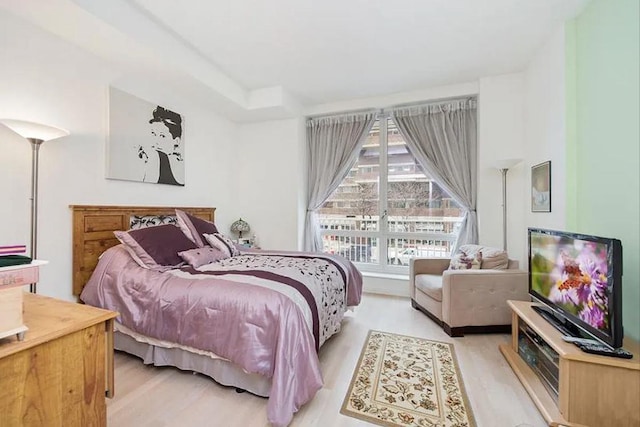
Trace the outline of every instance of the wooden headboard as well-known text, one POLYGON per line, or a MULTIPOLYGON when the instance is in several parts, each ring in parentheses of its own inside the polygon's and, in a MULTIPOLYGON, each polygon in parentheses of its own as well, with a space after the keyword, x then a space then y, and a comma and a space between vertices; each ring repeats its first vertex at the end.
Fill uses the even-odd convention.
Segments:
POLYGON ((73 295, 79 296, 97 264, 99 256, 107 249, 120 243, 114 236, 113 231, 130 229, 131 217, 161 216, 175 216, 175 208, 179 209, 198 217, 213 222, 214 218, 215 208, 193 207, 104 206, 82 205, 70 205, 73 212, 73 295))

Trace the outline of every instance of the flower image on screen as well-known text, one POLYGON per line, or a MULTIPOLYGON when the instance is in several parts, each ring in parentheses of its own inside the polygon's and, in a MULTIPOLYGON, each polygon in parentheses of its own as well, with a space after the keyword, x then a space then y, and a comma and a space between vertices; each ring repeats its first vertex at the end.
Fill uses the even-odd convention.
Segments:
POLYGON ((536 234, 531 241, 532 261, 531 265, 532 281, 532 288, 550 301, 589 325, 606 333, 610 332, 608 273, 608 256, 607 245, 598 243, 541 234, 536 234))

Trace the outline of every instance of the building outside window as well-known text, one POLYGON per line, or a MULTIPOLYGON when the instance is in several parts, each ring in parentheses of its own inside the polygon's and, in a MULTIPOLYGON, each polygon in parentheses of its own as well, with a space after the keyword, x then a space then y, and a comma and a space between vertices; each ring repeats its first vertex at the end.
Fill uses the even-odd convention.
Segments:
POLYGON ((408 271, 409 259, 416 257, 449 257, 463 218, 462 209, 435 181, 428 176, 412 154, 392 120, 387 117, 380 117, 374 124, 361 149, 357 162, 341 184, 319 211, 325 252, 340 254, 359 264, 361 270, 404 273, 408 271))

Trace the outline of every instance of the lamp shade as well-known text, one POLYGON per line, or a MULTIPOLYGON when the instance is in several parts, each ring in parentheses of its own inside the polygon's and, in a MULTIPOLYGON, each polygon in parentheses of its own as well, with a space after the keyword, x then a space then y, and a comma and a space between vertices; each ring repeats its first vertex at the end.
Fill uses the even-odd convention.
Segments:
POLYGON ((47 141, 69 135, 69 131, 62 129, 27 121, 8 119, 0 119, 0 123, 7 127, 24 138, 29 139, 35 139, 43 141, 47 141))
POLYGON ((231 231, 236 232, 242 235, 243 232, 247 232, 250 231, 250 227, 248 223, 240 218, 231 224, 231 231))
POLYGON ((493 163, 493 167, 500 170, 505 169, 509 169, 513 167, 522 162, 522 159, 518 159, 515 158, 511 159, 504 159, 498 160, 493 163))

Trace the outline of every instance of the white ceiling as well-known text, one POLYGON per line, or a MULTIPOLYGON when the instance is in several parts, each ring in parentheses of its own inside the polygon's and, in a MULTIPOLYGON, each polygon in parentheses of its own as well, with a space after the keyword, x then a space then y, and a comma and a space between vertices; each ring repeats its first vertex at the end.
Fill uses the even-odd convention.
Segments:
POLYGON ((1 0, 0 7, 98 55, 130 68, 132 74, 151 69, 155 79, 170 87, 187 88, 201 98, 208 97, 218 110, 236 121, 285 117, 317 105, 402 92, 425 90, 436 86, 477 81, 480 77, 522 71, 536 51, 562 22, 578 14, 589 0, 234 0, 1 0))
POLYGON ((304 104, 314 104, 421 89, 438 85, 465 82, 485 76, 522 70, 535 51, 561 22, 575 15, 584 4, 584 0, 273 0, 266 1, 246 0, 222 1, 184 0, 132 0, 242 86, 250 90, 273 86, 281 86, 300 98, 304 104))

